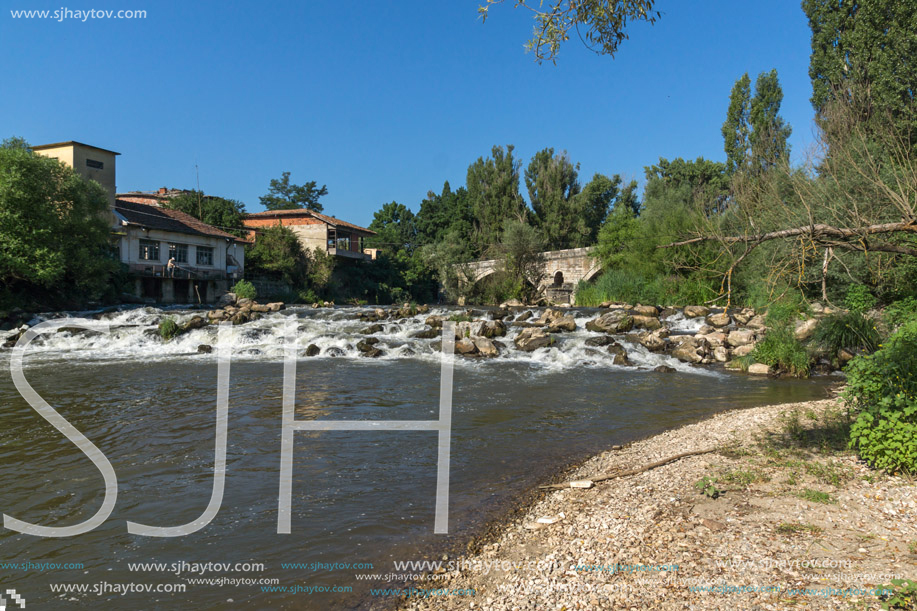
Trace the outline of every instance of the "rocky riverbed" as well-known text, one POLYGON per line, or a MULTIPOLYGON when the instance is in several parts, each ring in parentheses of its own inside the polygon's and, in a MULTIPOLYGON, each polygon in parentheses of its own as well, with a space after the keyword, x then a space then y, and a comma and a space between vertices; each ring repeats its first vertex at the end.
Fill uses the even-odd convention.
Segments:
POLYGON ((488 610, 587 609, 875 609, 881 605, 873 589, 897 577, 917 579, 917 487, 913 478, 877 473, 845 450, 845 415, 837 399, 733 411, 593 457, 569 477, 574 486, 553 491, 509 524, 474 555, 450 559, 455 570, 436 570, 415 582, 415 587, 440 594, 404 598, 402 609, 484 609, 488 610), (687 457, 634 475, 597 482, 600 477, 636 469, 689 451, 714 451, 687 457))

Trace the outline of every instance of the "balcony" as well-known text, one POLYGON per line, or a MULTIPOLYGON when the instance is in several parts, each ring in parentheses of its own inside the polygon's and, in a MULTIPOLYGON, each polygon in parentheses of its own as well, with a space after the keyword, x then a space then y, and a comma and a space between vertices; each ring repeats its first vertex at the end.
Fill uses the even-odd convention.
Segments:
POLYGON ((129 269, 131 274, 142 277, 168 278, 175 279, 218 280, 234 280, 242 278, 242 269, 237 266, 229 266, 225 269, 201 268, 180 264, 170 272, 165 265, 157 264, 130 264, 129 269))
POLYGON ((359 260, 365 260, 367 261, 372 260, 372 256, 361 252, 357 252, 341 248, 329 247, 327 252, 331 255, 341 257, 359 260))

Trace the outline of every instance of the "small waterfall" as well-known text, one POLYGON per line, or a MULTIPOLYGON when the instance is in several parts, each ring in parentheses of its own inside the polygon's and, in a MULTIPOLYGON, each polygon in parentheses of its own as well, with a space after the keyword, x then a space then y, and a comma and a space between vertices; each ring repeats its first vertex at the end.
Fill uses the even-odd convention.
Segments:
MULTIPOLYGON (((278 361, 284 358, 283 338, 289 321, 294 321, 300 359, 359 359, 368 363, 377 360, 419 359, 437 361, 439 336, 419 338, 414 335, 431 328, 424 323, 429 316, 451 317, 466 311, 455 307, 431 307, 429 312, 398 319, 387 318, 371 323, 359 317, 374 312, 374 307, 314 308, 295 305, 280 312, 264 314, 258 320, 232 328, 232 359, 278 361), (370 337, 375 338, 382 353, 375 359, 366 359, 356 344, 370 337), (383 329, 370 335, 362 333, 370 324, 380 324, 383 329), (306 356, 308 347, 311 353, 319 350, 314 356, 306 356)), ((111 325, 109 334, 65 328, 35 339, 30 347, 27 362, 60 359, 98 362, 127 360, 142 361, 183 358, 194 359, 216 359, 215 353, 198 352, 199 345, 214 346, 217 340, 217 326, 211 325, 185 333, 169 341, 160 339, 157 328, 164 318, 171 317, 180 325, 197 316, 206 317, 206 311, 171 308, 134 307, 111 312, 88 312, 39 315, 32 323, 69 316, 79 322, 90 323, 102 320, 111 325)), ((595 311, 571 309, 564 313, 575 316, 576 331, 555 334, 556 344, 529 352, 518 350, 512 341, 522 329, 508 322, 506 336, 493 339, 500 342, 500 355, 489 359, 456 357, 456 367, 496 367, 508 362, 531 364, 533 370, 552 372, 582 368, 649 370, 662 365, 684 372, 706 375, 720 375, 713 370, 684 363, 668 355, 650 352, 626 334, 614 336, 614 340, 626 349, 630 366, 615 365, 613 356, 605 348, 586 345, 587 340, 603 335, 585 330, 585 323, 598 315, 595 311)), ((681 312, 661 320, 674 333, 694 333, 705 323, 703 318, 686 319, 681 312)), ((490 311, 480 308, 474 320, 489 320, 490 311)), ((544 308, 531 308, 533 320, 542 315, 544 308)))

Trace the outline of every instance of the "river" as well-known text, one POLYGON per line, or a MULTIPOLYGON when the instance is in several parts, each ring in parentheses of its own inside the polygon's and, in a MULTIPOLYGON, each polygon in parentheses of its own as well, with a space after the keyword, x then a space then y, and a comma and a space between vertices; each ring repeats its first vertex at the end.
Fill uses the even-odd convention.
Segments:
MULTIPOLYGON (((216 345, 216 327, 206 327, 164 343, 152 331, 166 312, 151 307, 81 317, 107 319, 111 333, 58 332, 35 340, 25 355, 25 376, 40 395, 100 448, 118 474, 118 501, 108 520, 91 532, 69 538, 44 538, 0 530, 1 563, 73 563, 82 568, 11 568, 0 564, 3 587, 15 589, 32 608, 301 609, 358 608, 375 600, 368 589, 390 587, 383 577, 367 580, 354 577, 394 573, 393 561, 425 560, 476 533, 523 493, 562 467, 613 445, 697 420, 720 410, 824 397, 827 380, 773 380, 688 365, 627 343, 631 367, 614 366, 610 354, 584 344, 593 333, 582 329, 596 311, 578 310, 576 332, 560 334, 558 345, 526 354, 512 348, 512 326, 501 356, 489 360, 455 357, 448 536, 433 533, 438 434, 430 431, 297 431, 294 443, 291 534, 277 534, 283 371, 283 329, 294 318, 300 354, 296 379, 296 420, 433 420, 439 416, 440 357, 431 340, 410 337, 424 328, 424 315, 383 323, 381 358, 361 358, 355 345, 367 323, 354 319, 364 308, 330 309, 289 308, 233 330, 230 384, 226 488, 220 511, 208 526, 193 534, 172 538, 150 538, 127 533, 126 521, 171 527, 198 519, 210 500, 213 474, 217 372, 217 354, 198 354, 198 345, 216 345), (265 585, 231 580, 278 580, 267 587, 336 588, 347 592, 265 592, 265 585), (365 568, 313 567, 313 563, 365 564, 365 568), (125 588, 175 589, 178 584, 186 591, 121 592, 125 588), (651 370, 662 363, 678 369, 668 374, 651 370), (321 348, 317 357, 303 355, 311 343, 321 348), (193 581, 223 577, 225 586, 193 581)), ((91 517, 100 507, 105 491, 100 473, 82 453, 33 410, 12 386, 9 349, 0 351, 0 496, 3 514, 40 525, 70 525, 91 517)), ((667 322, 677 332, 694 332, 702 322, 678 317, 667 322)), ((181 322, 201 312, 169 310, 181 322)), ((457 309, 433 308, 432 314, 452 315, 457 309)))

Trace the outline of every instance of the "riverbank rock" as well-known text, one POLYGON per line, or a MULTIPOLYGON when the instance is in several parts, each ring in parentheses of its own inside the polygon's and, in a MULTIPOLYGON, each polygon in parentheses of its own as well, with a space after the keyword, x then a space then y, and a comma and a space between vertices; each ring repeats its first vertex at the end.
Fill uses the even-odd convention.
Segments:
POLYGON ((227 292, 227 293, 220 297, 217 302, 216 305, 217 308, 223 308, 231 305, 235 305, 237 300, 237 295, 231 292, 227 292))
POLYGON ((702 306, 685 306, 683 310, 683 315, 687 318, 706 317, 710 312, 709 308, 702 306))
POLYGON ((743 346, 754 342, 756 338, 754 330, 744 329, 740 329, 738 330, 734 330, 729 333, 726 340, 729 346, 736 347, 743 346))
POLYGON ((732 357, 741 357, 746 356, 752 352, 756 346, 753 342, 748 344, 737 347, 732 350, 732 357))
POLYGON ((753 363, 748 368, 747 373, 755 375, 768 375, 770 372, 770 367, 764 364, 760 363, 753 363))
POLYGON ((540 348, 552 345, 555 340, 541 329, 537 328, 527 328, 520 332, 515 338, 514 343, 517 348, 525 352, 530 352, 540 348))
POLYGON ((728 326, 731 322, 729 314, 725 312, 714 314, 710 314, 706 317, 705 322, 709 325, 713 327, 720 328, 728 326))
POLYGON ((801 341, 809 339, 813 335, 818 324, 818 319, 813 318, 800 322, 795 328, 795 338, 801 341))
POLYGON ((614 310, 600 316, 597 318, 586 323, 586 329, 590 331, 609 333, 623 333, 631 330, 634 325, 634 319, 622 310, 614 310))
POLYGON ((441 316, 434 315, 426 318, 424 323, 434 329, 439 329, 443 326, 444 318, 441 316))
POLYGON ((743 308, 742 310, 733 314, 734 320, 740 325, 746 325, 755 315, 754 309, 750 308, 743 308))
POLYGON ((687 336, 678 337, 679 344, 672 351, 672 356, 684 362, 688 362, 694 364, 701 363, 704 359, 706 355, 706 343, 703 339, 687 336))

